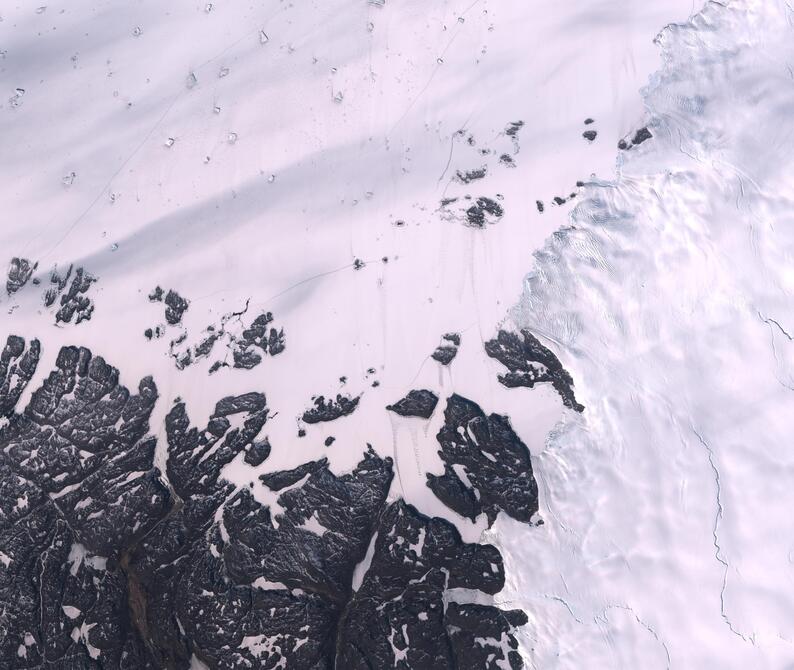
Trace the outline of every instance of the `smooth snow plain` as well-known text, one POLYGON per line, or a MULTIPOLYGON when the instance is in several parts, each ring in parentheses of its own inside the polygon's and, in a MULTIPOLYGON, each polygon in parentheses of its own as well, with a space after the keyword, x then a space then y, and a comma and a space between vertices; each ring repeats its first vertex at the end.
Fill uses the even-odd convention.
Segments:
MULTIPOLYGON (((263 390, 274 413, 265 428, 274 452, 257 470, 235 461, 225 475, 243 487, 257 475, 327 455, 337 474, 353 467, 368 443, 398 462, 393 494, 456 523, 467 540, 491 540, 503 550, 509 586, 495 599, 525 609, 532 619, 521 635, 528 668, 794 668, 793 558, 787 400, 794 385, 791 335, 787 165, 792 84, 791 9, 777 0, 712 4, 683 24, 694 7, 684 0, 644 3, 629 0, 419 3, 331 1, 320 3, 55 2, 42 7, 0 5, 1 103, 0 198, 5 205, 0 250, 39 262, 39 275, 74 262, 98 277, 92 321, 58 328, 31 284, 3 304, 3 331, 43 340, 40 380, 63 344, 85 345, 118 367, 126 386, 153 374, 161 395, 151 426, 163 444, 162 418, 177 396, 185 399, 193 422, 203 421, 219 398, 230 393, 263 390), (533 455, 545 526, 531 529, 501 517, 492 530, 456 517, 425 486, 425 473, 442 471, 436 451, 442 404, 430 422, 402 419, 383 409, 414 387, 461 394, 510 419, 533 455), (208 377, 206 362, 176 371, 166 345, 183 330, 169 327, 164 339, 146 342, 142 330, 162 322, 162 306, 145 298, 156 284, 177 290, 191 301, 183 326, 192 338, 231 310, 270 310, 286 333, 287 349, 251 371, 225 370, 208 377), (481 346, 506 322, 530 328, 561 357, 587 410, 581 418, 564 413, 550 388, 504 390, 481 346), (438 211, 442 197, 502 194, 505 217, 480 231, 438 211), (315 394, 363 393, 357 412, 297 437, 297 419, 315 394), (462 347, 449 369, 428 357, 449 330, 462 333, 462 347), (616 141, 648 123, 655 139, 618 156, 616 141), (453 175, 485 165, 486 179, 464 186, 453 175), (581 138, 587 116, 599 135, 592 144, 581 138), (518 119, 525 122, 515 144, 504 129, 518 119), (551 199, 576 191, 577 199, 558 208, 551 199), (498 164, 504 151, 514 156, 515 169, 498 164)), ((258 484, 253 492, 269 505, 274 497, 258 484)))

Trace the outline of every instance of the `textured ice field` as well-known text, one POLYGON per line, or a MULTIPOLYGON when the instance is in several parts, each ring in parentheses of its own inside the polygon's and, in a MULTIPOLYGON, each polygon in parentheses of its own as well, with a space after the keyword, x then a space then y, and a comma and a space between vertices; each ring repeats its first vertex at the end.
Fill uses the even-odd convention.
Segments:
MULTIPOLYGON (((521 655, 529 668, 794 668, 794 547, 790 399, 794 384, 790 192, 794 83, 793 10, 778 0, 711 2, 701 11, 688 0, 543 2, 331 2, 198 3, 0 3, 0 203, 0 252, 37 261, 40 281, 0 300, 2 341, 11 333, 42 340, 42 360, 20 408, 52 367, 60 345, 84 345, 118 367, 127 387, 153 374, 160 396, 151 419, 161 467, 166 459, 163 417, 179 396, 195 422, 206 421, 219 397, 256 390, 267 394, 272 455, 256 468, 237 457, 223 476, 277 512, 279 503, 257 476, 327 456, 336 475, 352 471, 368 442, 397 466, 389 499, 404 498, 425 513, 450 519, 468 542, 491 541, 503 554, 508 585, 494 599, 531 617, 519 633, 521 655), (444 471, 435 437, 444 420, 439 410, 427 423, 406 422, 383 408, 418 387, 471 397, 487 412, 505 413, 532 454, 544 525, 530 528, 501 515, 491 530, 455 514, 427 489, 425 474, 444 471), (564 411, 551 387, 506 389, 496 379, 505 370, 482 349, 500 326, 527 327, 552 348, 573 377, 585 414, 564 411), (244 310, 241 318, 271 310, 287 347, 251 370, 222 369, 208 376, 212 357, 178 369, 173 354, 199 342, 205 327, 244 310), (96 305, 90 321, 54 325, 53 310, 41 305, 50 270, 75 264, 98 278, 87 293, 96 305), (324 425, 299 422, 315 394, 362 396, 355 413, 324 425), (162 305, 146 298, 157 284, 190 300, 181 325, 165 325, 162 305), (504 211, 480 228, 467 225, 465 195, 497 201, 504 211), (449 368, 429 358, 445 332, 460 332, 462 344, 449 368), (654 138, 625 152, 617 143, 647 125, 654 138), (147 340, 143 331, 160 325, 165 335, 147 340)), ((460 591, 449 597, 463 601, 485 596, 460 591)))
POLYGON ((616 180, 594 182, 568 225, 539 252, 514 319, 557 343, 563 364, 572 372, 588 412, 580 419, 567 416, 535 459, 548 523, 543 533, 522 533, 508 523, 496 524, 512 566, 515 596, 532 612, 534 627, 528 627, 536 667, 579 668, 794 668, 794 541, 790 517, 794 501, 791 403, 794 380, 791 165, 793 84, 792 9, 784 2, 709 3, 689 24, 667 28, 660 37, 665 66, 644 92, 648 122, 656 138, 622 157, 616 180))

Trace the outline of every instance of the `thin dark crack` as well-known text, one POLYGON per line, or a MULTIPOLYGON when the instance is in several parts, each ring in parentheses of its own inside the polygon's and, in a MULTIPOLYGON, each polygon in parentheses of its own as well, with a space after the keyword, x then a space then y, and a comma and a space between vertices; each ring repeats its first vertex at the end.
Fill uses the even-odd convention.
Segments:
POLYGON ((759 311, 758 314, 759 318, 765 323, 770 324, 774 324, 781 333, 790 341, 794 341, 794 337, 790 333, 786 331, 778 321, 770 317, 766 319, 759 311))
POLYGON ((602 615, 603 617, 608 609, 620 609, 630 612, 638 623, 650 633, 663 648, 666 656, 666 666, 668 670, 671 668, 671 658, 669 650, 664 640, 659 635, 655 629, 641 618, 637 614, 630 606, 623 604, 613 604, 607 606, 603 611, 602 615))
POLYGON ((574 612, 572 608, 568 602, 563 598, 559 596, 547 594, 543 594, 544 598, 557 602, 563 605, 567 610, 573 619, 578 623, 583 625, 585 624, 584 620, 580 619, 574 612))
MULTIPOLYGON (((764 318, 762 314, 758 312, 759 319, 764 323, 768 325, 770 329, 771 338, 770 342, 774 359, 779 367, 783 364, 782 363, 778 355, 774 334, 774 326, 790 341, 794 340, 790 334, 775 320, 770 318, 764 318)), ((790 391, 794 391, 794 386, 785 382, 777 375, 775 375, 777 381, 782 387, 790 391)))
POLYGON ((723 576, 720 594, 720 604, 721 616, 731 631, 745 642, 752 642, 752 639, 746 636, 736 629, 727 614, 725 604, 725 594, 727 586, 729 563, 724 557, 722 548, 719 541, 719 527, 724 514, 724 509, 722 501, 722 486, 720 473, 716 464, 714 451, 698 431, 692 426, 692 430, 706 451, 709 464, 714 476, 716 488, 716 498, 717 510, 714 520, 712 531, 713 543, 715 550, 715 558, 723 567, 723 576))
POLYGON ((450 142, 450 149, 448 159, 444 169, 442 173, 438 179, 437 183, 441 183, 447 172, 450 166, 452 157, 453 155, 455 138, 458 134, 456 133, 452 135, 450 142))

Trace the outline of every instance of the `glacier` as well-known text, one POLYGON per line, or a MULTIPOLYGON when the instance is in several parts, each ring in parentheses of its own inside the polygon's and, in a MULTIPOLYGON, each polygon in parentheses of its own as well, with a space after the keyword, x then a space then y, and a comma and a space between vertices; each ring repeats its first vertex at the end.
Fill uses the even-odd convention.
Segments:
POLYGON ((790 475, 788 397, 794 386, 788 231, 792 7, 779 0, 629 2, 405 2, 109 3, 83 1, 0 7, 1 197, 6 206, 0 239, 9 266, 0 336, 9 336, 0 361, 0 664, 4 667, 120 667, 794 668, 790 475))

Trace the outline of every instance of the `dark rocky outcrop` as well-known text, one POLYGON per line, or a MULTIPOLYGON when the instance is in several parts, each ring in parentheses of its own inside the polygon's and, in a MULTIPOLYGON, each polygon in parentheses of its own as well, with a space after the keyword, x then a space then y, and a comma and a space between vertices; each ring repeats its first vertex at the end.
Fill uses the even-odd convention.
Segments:
MULTIPOLYGON (((222 350, 221 357, 216 359, 209 368, 210 375, 222 368, 252 369, 260 364, 266 355, 275 356, 283 352, 286 346, 284 330, 271 326, 274 319, 272 312, 262 312, 249 322, 243 318, 248 314, 248 302, 241 311, 224 314, 219 323, 207 325, 197 342, 191 344, 186 331, 170 342, 170 354, 179 370, 208 358, 218 349, 222 350)), ((170 323, 177 318, 181 319, 182 312, 173 311, 170 323)), ((173 300, 174 309, 181 308, 182 302, 173 300)), ((150 300, 157 300, 157 289, 149 296, 150 300)), ((166 319, 169 320, 170 305, 166 310, 166 319)), ((164 299, 168 303, 171 292, 164 299)))
POLYGON ((184 402, 177 402, 166 417, 166 430, 169 446, 169 456, 166 469, 169 480, 182 498, 216 488, 222 468, 236 457, 238 453, 249 450, 267 418, 268 413, 264 395, 260 393, 249 393, 241 396, 223 398, 218 402, 204 430, 191 427, 184 402), (232 419, 238 424, 241 413, 247 415, 241 426, 232 428, 232 419))
POLYGON ((261 465, 269 456, 272 449, 269 441, 266 437, 264 440, 251 442, 245 451, 244 459, 246 463, 255 467, 261 465))
POLYGON ((298 482, 305 477, 322 468, 326 467, 328 462, 326 458, 305 463, 293 469, 268 473, 260 476, 260 480, 273 491, 279 491, 298 482))
POLYGON ((495 546, 464 543, 454 526, 439 518, 426 517, 404 501, 397 501, 385 509, 379 520, 372 561, 361 586, 348 605, 339 626, 336 667, 348 670, 366 670, 397 667, 419 670, 455 670, 463 668, 496 670, 505 659, 515 670, 522 667, 521 659, 515 651, 514 627, 526 623, 522 612, 505 612, 495 607, 482 606, 474 612, 468 605, 445 604, 447 590, 454 588, 476 589, 488 594, 497 593, 503 587, 504 577, 502 558, 495 546), (466 644, 472 642, 483 649, 467 651, 466 644), (504 652, 501 643, 503 633, 509 651, 504 652), (479 642, 473 641, 483 633, 479 642))
POLYGON ((165 302, 165 316, 166 322, 170 325, 176 325, 180 324, 184 313, 189 308, 189 301, 184 298, 178 293, 170 288, 166 294, 158 284, 148 296, 150 302, 165 302))
POLYGON ((643 127, 638 130, 635 134, 632 140, 632 144, 636 145, 640 144, 653 137, 653 136, 647 127, 643 127))
POLYGON ((411 390, 407 395, 397 402, 392 405, 388 405, 386 409, 405 417, 413 416, 428 419, 432 414, 438 402, 438 398, 432 391, 421 389, 423 390, 411 390))
POLYGON ((504 208, 492 198, 482 196, 477 198, 475 204, 469 207, 466 211, 467 222, 469 226, 481 228, 490 223, 495 223, 504 216, 504 208))
POLYGON ((269 354, 273 356, 282 352, 285 347, 283 329, 278 330, 268 326, 274 320, 271 312, 260 313, 251 323, 250 326, 244 329, 240 337, 233 340, 231 347, 235 368, 251 369, 260 363, 263 355, 269 354))
POLYGON ((456 178, 460 183, 467 184, 471 183, 473 181, 485 178, 487 171, 487 166, 483 166, 480 168, 464 171, 457 170, 456 174, 456 178))
POLYGON ((514 629, 527 624, 528 619, 525 613, 519 610, 502 611, 490 606, 474 604, 461 604, 449 602, 445 617, 445 623, 453 650, 454 664, 455 670, 479 670, 483 668, 496 668, 498 661, 506 660, 511 670, 518 670, 523 667, 523 662, 517 650, 518 644, 516 639, 513 635, 514 629), (504 638, 507 640, 506 649, 498 643, 504 638))
POLYGON ((38 340, 32 340, 27 350, 24 338, 12 335, 8 337, 6 344, 0 355, 0 417, 10 416, 20 397, 34 373, 38 364, 40 356, 40 344, 38 340))
POLYGON ((87 272, 82 267, 75 269, 71 265, 66 273, 62 275, 57 270, 53 270, 50 276, 50 288, 44 293, 44 303, 47 308, 54 305, 59 298, 60 306, 55 315, 56 323, 71 323, 73 319, 75 324, 90 320, 94 309, 94 302, 86 295, 92 284, 97 281, 96 277, 87 272), (70 278, 71 280, 68 290, 65 290, 70 278))
POLYGON ((166 307, 165 314, 165 318, 168 324, 172 325, 176 325, 180 323, 184 313, 188 308, 189 304, 187 300, 182 297, 175 291, 169 290, 164 300, 166 307))
POLYGON ((457 354, 458 347, 450 345, 440 345, 431 355, 432 358, 443 365, 449 365, 457 354))
POLYGON ((626 138, 622 139, 618 142, 618 148, 621 150, 628 150, 637 145, 641 144, 649 139, 653 138, 653 135, 647 127, 643 127, 636 131, 634 135, 630 140, 626 138))
POLYGON ((442 344, 438 346, 431 356, 435 360, 444 365, 449 365, 456 355, 461 341, 459 333, 448 333, 442 336, 442 344))
MULTIPOLYGON (((502 194, 496 194, 494 198, 484 196, 474 197, 468 194, 462 197, 448 197, 441 200, 439 206, 439 212, 442 218, 446 220, 459 222, 470 227, 483 228, 488 225, 497 223, 504 215, 505 211, 503 206, 497 200, 503 200, 502 194)), ((485 172, 480 175, 479 170, 465 173, 458 172, 455 179, 459 182, 466 183, 485 177, 485 172)))
POLYGON ((518 120, 520 121, 510 122, 504 131, 507 136, 512 137, 516 137, 521 129, 524 125, 524 121, 518 120))
POLYGON ((565 406, 582 413, 584 406, 577 402, 573 390, 573 380, 552 351, 547 348, 533 335, 527 330, 522 330, 520 336, 513 332, 500 330, 496 338, 485 343, 486 353, 504 365, 510 372, 497 376, 500 383, 510 388, 522 386, 531 388, 538 383, 550 382, 562 399, 565 406))
POLYGON ((246 488, 236 491, 218 476, 218 466, 234 458, 249 443, 265 410, 264 397, 257 393, 221 400, 204 431, 191 428, 182 404, 178 402, 167 418, 169 449, 169 480, 182 503, 130 554, 130 568, 146 606, 145 626, 158 663, 168 667, 187 668, 192 653, 213 668, 259 667, 332 668, 335 654, 334 635, 341 609, 350 597, 353 570, 364 555, 391 481, 391 459, 381 459, 370 449, 352 473, 336 477, 324 463, 316 463, 297 479, 294 472, 283 485, 279 502, 284 511, 275 518, 246 488), (243 413, 243 429, 229 429, 227 417, 243 413), (170 468, 172 458, 179 466, 170 468))
POLYGON ((11 336, 0 356, 0 405, 8 422, 0 429, 0 553, 0 599, 4 604, 0 618, 0 658, 14 668, 155 668, 129 617, 127 580, 117 564, 126 546, 150 530, 163 515, 170 503, 170 494, 152 465, 154 440, 146 437, 147 423, 157 392, 151 379, 142 380, 135 395, 118 383, 118 372, 85 349, 64 347, 57 358, 55 368, 35 392, 22 414, 13 409, 38 364, 40 349, 35 339, 26 347, 23 339, 11 336))
POLYGON ((24 258, 15 257, 11 260, 7 274, 6 289, 8 295, 11 296, 25 286, 30 279, 38 264, 24 258))
MULTIPOLYGON (((53 500, 76 539, 104 556, 117 556, 126 540, 151 525, 160 514, 168 498, 167 490, 159 480, 159 472, 151 466, 156 440, 146 437, 148 419, 157 397, 157 390, 151 377, 141 380, 136 396, 118 383, 118 371, 83 348, 63 347, 56 360, 56 368, 33 393, 24 414, 12 413, 1 437, 6 464, 17 476, 31 483, 53 500)), ((38 359, 39 343, 34 340, 26 352, 15 356, 23 346, 18 339, 10 338, 2 357, 11 352, 10 367, 17 366, 29 379, 38 359)), ((19 385, 13 392, 19 398, 19 385)))
POLYGON ((336 399, 326 400, 325 396, 319 396, 314 398, 314 406, 303 413, 302 420, 309 424, 332 421, 342 417, 353 413, 358 405, 361 396, 353 397, 337 394, 336 399))
MULTIPOLYGON (((119 383, 119 371, 86 349, 66 346, 24 410, 16 407, 40 360, 40 344, 11 336, 0 354, 0 602, 0 659, 10 667, 26 670, 49 668, 147 670, 188 670, 194 656, 212 669, 229 670, 255 667, 318 670, 400 667, 431 670, 521 668, 514 631, 527 621, 523 613, 484 605, 457 604, 452 589, 461 588, 496 594, 504 584, 503 560, 494 546, 463 543, 454 526, 441 519, 427 517, 400 500, 387 505, 394 464, 368 447, 351 473, 335 475, 324 459, 260 477, 278 495, 278 514, 260 503, 248 487, 237 488, 223 478, 223 467, 239 458, 255 466, 267 462, 271 445, 258 437, 269 416, 265 395, 255 392, 221 398, 203 427, 193 426, 183 401, 177 399, 165 418, 166 472, 154 467, 156 439, 147 435, 158 391, 151 377, 142 379, 134 393, 119 383), (359 589, 354 589, 356 566, 364 573, 359 589), (362 564, 371 546, 371 564, 362 564)), ((485 443, 481 428, 470 421, 481 445, 485 443)))
POLYGON ((441 447, 438 453, 445 465, 445 473, 440 476, 428 474, 428 485, 438 498, 457 513, 473 520, 481 513, 486 513, 490 526, 500 510, 520 521, 527 523, 538 509, 536 483, 533 477, 529 451, 512 429, 507 417, 496 414, 486 415, 477 404, 454 393, 448 400, 444 414, 446 421, 436 437, 441 447))

